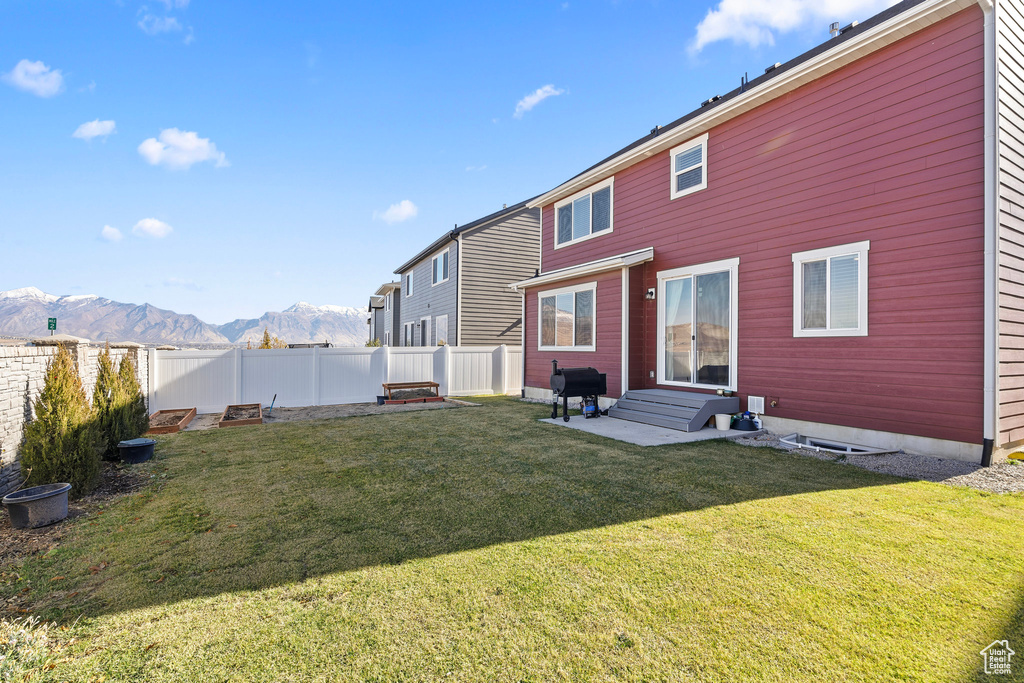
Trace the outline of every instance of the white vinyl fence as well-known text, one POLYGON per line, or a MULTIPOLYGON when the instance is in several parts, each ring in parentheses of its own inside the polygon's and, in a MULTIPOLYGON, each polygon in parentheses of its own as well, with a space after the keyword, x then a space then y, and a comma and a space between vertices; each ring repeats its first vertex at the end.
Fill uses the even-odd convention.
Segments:
POLYGON ((522 387, 522 353, 520 348, 503 346, 482 347, 405 347, 199 351, 168 351, 150 350, 149 396, 151 413, 157 410, 196 407, 199 413, 221 412, 228 404, 257 403, 269 406, 276 393, 276 406, 293 407, 372 402, 381 394, 383 382, 437 381, 442 395, 455 396, 519 393, 522 387))

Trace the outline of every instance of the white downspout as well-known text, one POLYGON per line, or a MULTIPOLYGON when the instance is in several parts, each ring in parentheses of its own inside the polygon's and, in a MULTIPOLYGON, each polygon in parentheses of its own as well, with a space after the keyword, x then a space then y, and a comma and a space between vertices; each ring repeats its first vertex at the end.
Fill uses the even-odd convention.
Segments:
POLYGON ((997 402, 996 389, 998 374, 998 231, 998 109, 995 5, 989 0, 978 0, 984 15, 984 234, 984 392, 982 466, 990 466, 997 431, 997 402))

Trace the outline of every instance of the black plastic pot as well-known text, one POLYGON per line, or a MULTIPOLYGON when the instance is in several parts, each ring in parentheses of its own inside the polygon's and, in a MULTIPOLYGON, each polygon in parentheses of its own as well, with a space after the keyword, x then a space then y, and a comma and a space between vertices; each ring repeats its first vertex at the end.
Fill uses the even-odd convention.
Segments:
POLYGON ((122 461, 127 464, 138 464, 149 460, 152 458, 156 441, 152 439, 142 438, 128 440, 119 442, 118 446, 122 461))
POLYGON ((54 523, 64 519, 68 514, 68 493, 72 487, 68 482, 36 486, 11 493, 3 498, 2 502, 7 508, 12 528, 34 528, 54 523))
POLYGON ((377 405, 382 407, 385 403, 386 397, 384 396, 378 396, 376 397, 377 401, 377 405))

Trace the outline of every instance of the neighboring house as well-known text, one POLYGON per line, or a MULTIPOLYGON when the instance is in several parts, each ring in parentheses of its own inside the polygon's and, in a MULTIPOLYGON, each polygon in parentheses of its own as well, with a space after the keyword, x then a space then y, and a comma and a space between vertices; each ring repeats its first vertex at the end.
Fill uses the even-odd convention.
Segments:
POLYGON ((380 286, 370 299, 370 340, 379 339, 382 345, 386 346, 399 345, 397 330, 400 330, 399 318, 401 303, 400 282, 390 282, 380 286), (375 301, 379 304, 374 309, 375 301))
POLYGON ((765 425, 775 430, 986 463, 992 451, 1024 442, 1024 88, 1024 21, 1019 4, 945 0, 908 0, 842 32, 818 47, 702 104, 527 204, 542 209, 541 274, 512 285, 526 296, 525 394, 546 398, 552 359, 564 366, 592 366, 608 374, 609 397, 640 391, 681 403, 681 392, 706 396, 718 390, 736 391, 744 408, 749 396, 765 398, 765 425))
POLYGON ((520 345, 522 329, 522 298, 507 288, 508 282, 535 274, 539 265, 539 208, 529 208, 522 202, 452 230, 445 234, 396 270, 401 277, 401 346, 471 345, 520 345))
POLYGON ((372 344, 375 340, 384 343, 384 297, 375 295, 370 297, 368 307, 368 315, 367 319, 368 327, 368 341, 372 344))

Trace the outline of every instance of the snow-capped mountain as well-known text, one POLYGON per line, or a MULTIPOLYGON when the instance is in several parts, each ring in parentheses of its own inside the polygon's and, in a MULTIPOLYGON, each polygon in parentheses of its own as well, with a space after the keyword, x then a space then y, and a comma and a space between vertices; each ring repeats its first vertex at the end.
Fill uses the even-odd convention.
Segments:
POLYGON ((258 344, 265 326, 272 335, 291 343, 330 342, 336 346, 360 346, 366 339, 366 312, 362 309, 332 305, 318 306, 300 302, 281 312, 267 312, 258 319, 238 320, 222 325, 211 325, 194 316, 157 308, 148 304, 139 305, 118 302, 93 295, 56 296, 31 287, 0 292, 0 335, 23 337, 46 336, 48 317, 58 317, 58 331, 98 341, 132 341, 144 343, 195 344, 243 344, 249 339, 258 344))

